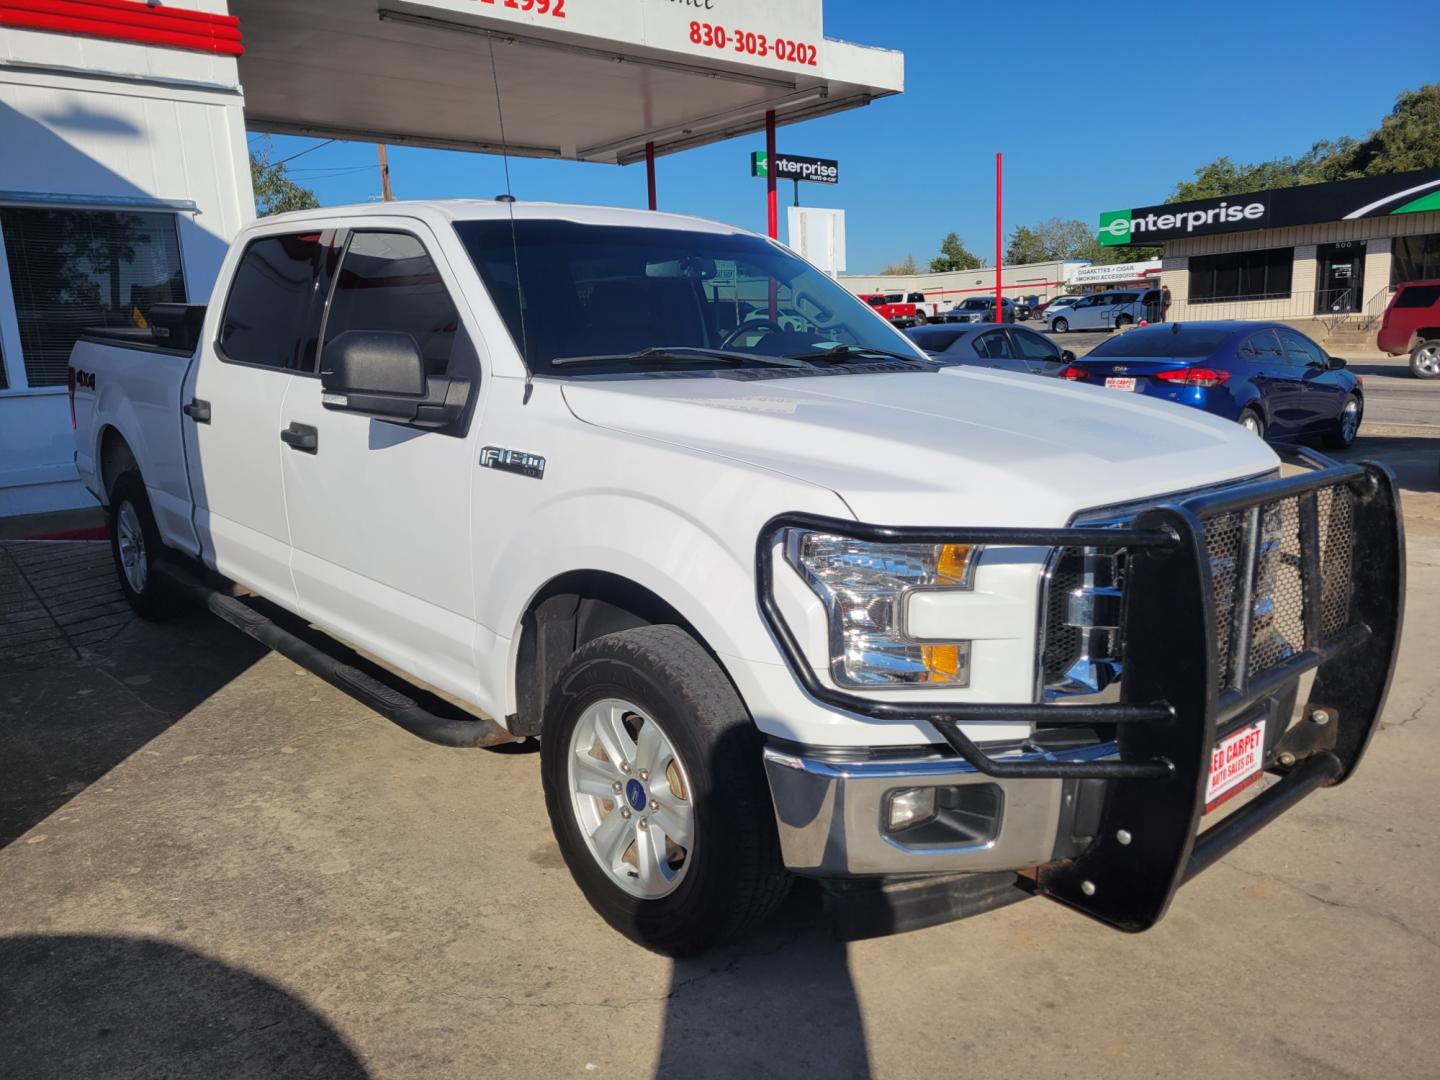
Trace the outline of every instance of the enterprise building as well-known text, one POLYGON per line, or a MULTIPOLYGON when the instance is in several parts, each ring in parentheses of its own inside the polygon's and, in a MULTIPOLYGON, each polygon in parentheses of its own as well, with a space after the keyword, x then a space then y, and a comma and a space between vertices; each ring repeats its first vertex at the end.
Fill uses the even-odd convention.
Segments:
POLYGON ((1440 172, 1440 168, 1101 213, 1098 236, 1101 245, 1164 245, 1161 280, 1171 291, 1170 320, 1225 319, 1339 320, 1354 319, 1365 324, 1379 318, 1398 283, 1440 276, 1440 172))

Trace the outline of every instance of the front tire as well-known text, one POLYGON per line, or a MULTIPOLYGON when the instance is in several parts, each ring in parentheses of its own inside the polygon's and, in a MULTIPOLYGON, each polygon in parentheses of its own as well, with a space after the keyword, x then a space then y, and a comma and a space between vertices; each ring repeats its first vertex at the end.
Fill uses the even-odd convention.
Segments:
POLYGON ((1068 322, 1065 318, 1061 317, 1055 319, 1051 325, 1051 332, 1062 334, 1068 332, 1069 328, 1068 322))
POLYGON ((546 703, 541 745, 541 774, 553 833, 573 877, 597 914, 632 941, 668 956, 692 955, 758 925, 785 898, 791 880, 781 861, 772 805, 761 759, 762 739, 738 695, 712 657, 678 626, 641 627, 593 640, 578 650, 561 671, 546 703))
POLYGON ((1324 445, 1331 449, 1345 449, 1351 446, 1356 438, 1363 414, 1363 406, 1358 396, 1352 393, 1347 396, 1334 430, 1327 432, 1323 438, 1324 445))
POLYGON ((1433 339, 1419 342, 1411 353, 1410 364, 1412 373, 1416 378, 1427 379, 1440 378, 1440 339, 1433 339))
POLYGON ((122 592, 134 611, 147 620, 158 621, 174 616, 183 608, 180 600, 156 573, 156 566, 166 550, 158 532, 142 478, 135 472, 126 472, 117 479, 110 495, 109 527, 112 552, 122 592))

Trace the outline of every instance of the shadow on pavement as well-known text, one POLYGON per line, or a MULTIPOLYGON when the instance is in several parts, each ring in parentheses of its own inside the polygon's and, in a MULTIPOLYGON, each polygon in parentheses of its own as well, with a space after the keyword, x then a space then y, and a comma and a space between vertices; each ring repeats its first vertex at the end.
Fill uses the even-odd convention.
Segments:
POLYGON ((871 1076, 862 1015, 848 966, 846 945, 831 938, 824 926, 820 893, 813 883, 800 881, 767 929, 738 946, 674 964, 656 1078, 664 1080, 773 1076, 824 1077, 828 1080, 860 1080, 871 1076))
POLYGON ((267 650, 204 613, 156 624, 136 622, 87 660, 61 660, 36 670, 0 675, 0 847, 7 845, 145 745, 257 661, 267 650))
POLYGON ((1440 491, 1440 438, 1375 436, 1362 433, 1348 450, 1332 455, 1342 460, 1357 461, 1369 459, 1384 463, 1395 471, 1403 493, 1431 493, 1440 491))
POLYGON ((36 1080, 79 1077, 222 1077, 226 1078, 319 1077, 338 1080, 368 1076, 352 1049, 326 1021, 290 994, 260 977, 171 944, 150 940, 101 936, 35 935, 0 939, 0 1076, 36 1080))

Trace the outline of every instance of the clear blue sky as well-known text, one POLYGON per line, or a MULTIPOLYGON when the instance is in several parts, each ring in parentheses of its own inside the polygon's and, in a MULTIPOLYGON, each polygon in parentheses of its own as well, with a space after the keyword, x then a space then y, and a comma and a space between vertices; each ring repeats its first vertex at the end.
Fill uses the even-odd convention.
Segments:
MULTIPOLYGON (((1223 154, 1242 162, 1304 152, 1317 139, 1364 134, 1377 125, 1401 90, 1439 79, 1440 3, 1425 0, 1350 2, 1275 0, 1109 5, 1028 3, 991 5, 963 0, 824 0, 826 36, 903 51, 906 59, 906 93, 841 115, 780 129, 779 150, 839 159, 839 186, 802 185, 802 201, 846 209, 850 271, 863 274, 912 252, 923 264, 954 229, 978 255, 993 255, 993 164, 996 150, 1006 155, 1006 228, 1055 216, 1094 222, 1101 210, 1158 203, 1197 167, 1223 154), (1073 114, 1067 119, 1047 119, 1062 105, 1073 114)), ((761 135, 660 158, 657 177, 661 208, 764 230, 763 182, 749 177, 748 154, 764 146, 761 135)), ((510 162, 518 198, 641 207, 645 201, 644 165, 624 167, 521 159, 510 162)), ((486 155, 392 147, 392 181, 398 198, 489 197, 505 190, 501 159, 486 155)), ((330 204, 366 201, 380 191, 374 148, 366 144, 335 143, 292 162, 293 175, 330 204)), ((274 158, 295 154, 318 140, 276 137, 274 158)))

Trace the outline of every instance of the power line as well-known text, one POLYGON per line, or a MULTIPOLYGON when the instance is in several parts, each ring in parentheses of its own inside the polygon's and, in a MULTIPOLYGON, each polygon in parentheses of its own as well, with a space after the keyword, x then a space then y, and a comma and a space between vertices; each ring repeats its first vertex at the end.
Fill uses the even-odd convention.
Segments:
POLYGON ((338 138, 331 138, 304 150, 285 158, 271 164, 275 166, 281 165, 287 163, 330 144, 339 141, 338 138))

